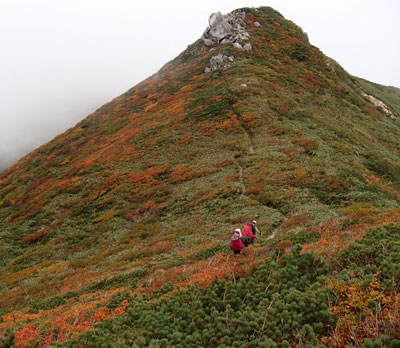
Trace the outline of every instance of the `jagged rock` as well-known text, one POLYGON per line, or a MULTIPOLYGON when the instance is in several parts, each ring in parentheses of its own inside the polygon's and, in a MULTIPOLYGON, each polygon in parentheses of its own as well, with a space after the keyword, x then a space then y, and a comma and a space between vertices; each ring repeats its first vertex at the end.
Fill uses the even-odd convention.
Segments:
POLYGON ((256 27, 261 27, 261 24, 257 21, 256 21, 252 24, 256 27))
POLYGON ((209 28, 209 33, 210 37, 216 39, 218 42, 223 39, 232 34, 231 29, 232 26, 228 22, 220 12, 219 12, 212 14, 209 19, 210 29, 209 28))
POLYGON ((212 57, 210 60, 209 67, 208 65, 205 69, 205 73, 209 73, 216 70, 221 68, 225 69, 229 67, 234 61, 234 57, 221 54, 212 57))
POLYGON ((205 38, 203 38, 203 41, 206 46, 213 46, 215 44, 212 40, 205 38))
POLYGON ((204 33, 203 32, 202 39, 206 46, 212 46, 216 44, 225 39, 228 35, 232 34, 231 30, 231 26, 220 12, 210 14, 209 21, 209 25, 204 33))
POLYGON ((389 116, 393 119, 396 120, 397 118, 389 109, 385 103, 381 100, 377 98, 362 91, 361 94, 365 97, 369 99, 375 106, 379 107, 389 116))
POLYGON ((247 43, 243 46, 243 49, 247 51, 247 50, 251 50, 252 48, 251 44, 247 43))
POLYGON ((201 38, 205 46, 210 47, 222 44, 232 44, 234 47, 237 42, 236 48, 239 44, 242 49, 242 42, 249 39, 250 35, 246 30, 244 20, 246 13, 241 11, 235 11, 224 15, 219 12, 211 14, 209 18, 209 25, 203 34, 201 38))

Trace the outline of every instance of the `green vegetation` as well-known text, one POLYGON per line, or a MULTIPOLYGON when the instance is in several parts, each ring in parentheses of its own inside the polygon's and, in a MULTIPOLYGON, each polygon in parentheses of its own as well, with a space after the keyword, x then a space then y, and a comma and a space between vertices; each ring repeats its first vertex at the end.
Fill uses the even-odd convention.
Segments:
MULTIPOLYGON (((388 345, 386 335, 392 340, 398 339, 394 324, 387 330, 381 327, 353 326, 356 316, 370 318, 376 291, 395 304, 398 292, 391 282, 398 277, 396 227, 400 222, 400 120, 388 116, 362 95, 363 91, 383 101, 396 116, 400 115, 400 94, 397 88, 380 86, 351 76, 338 64, 311 45, 301 29, 267 6, 257 9, 243 8, 252 50, 244 52, 223 44, 210 51, 198 40, 157 73, 100 108, 77 125, 31 153, 0 174, 0 333, 18 345, 62 343, 69 336, 81 340, 110 340, 116 344, 115 332, 126 329, 127 336, 119 335, 122 346, 134 341, 137 346, 186 344, 183 330, 191 331, 190 346, 199 337, 210 346, 245 344, 253 336, 259 346, 290 345, 306 342, 310 346, 331 344, 331 338, 337 337, 336 345, 340 347, 365 345, 388 345), (231 231, 255 218, 263 233, 244 257, 250 266, 264 260, 254 275, 228 280, 225 266, 231 263, 229 241, 231 231), (234 63, 227 69, 203 73, 212 56, 220 53, 234 56, 234 63), (185 312, 171 310, 182 297, 205 312, 203 320, 198 322, 185 312), (323 256, 333 273, 327 273, 325 264, 316 256, 303 256, 297 251, 285 256, 296 245, 323 256), (311 279, 311 270, 292 271, 303 261, 317 262, 318 275, 311 279), (336 292, 339 305, 326 309, 329 291, 336 292), (155 319, 155 304, 162 307, 165 330, 155 319), (286 273, 295 272, 293 280, 277 286, 276 277, 286 277, 286 273), (257 320, 239 330, 237 320, 247 320, 250 314, 257 320), (141 322, 149 323, 150 317, 158 329, 156 337, 141 322), (175 292, 177 284, 196 284, 197 288, 175 292), (252 287, 259 303, 242 294, 252 287), (353 341, 345 327, 353 327, 358 339, 353 341), (208 289, 210 275, 220 278, 208 289), (210 303, 209 294, 215 292, 218 303, 210 303), (319 310, 310 314, 304 301, 319 310), (259 290, 270 281, 272 286, 262 294, 259 290), (226 302, 239 298, 240 308, 226 302), (361 300, 356 305, 346 294, 361 300), (340 252, 358 239, 358 244, 340 252), (368 246, 359 241, 366 235, 368 246), (266 311, 271 319, 263 324, 266 311), (96 337, 104 329, 109 335, 96 337), (303 287, 306 277, 311 286, 303 287), (332 318, 338 318, 336 329, 332 318), (366 309, 360 312, 360 302, 366 309), (9 327, 14 327, 13 339, 9 327)), ((399 312, 395 307, 386 306, 379 321, 399 312)))
MULTIPOLYGON (((375 340, 364 339, 363 332, 353 331, 354 339, 364 341, 365 347, 396 347, 400 344, 400 336, 395 326, 388 325, 390 318, 381 318, 385 310, 395 304, 386 302, 388 291, 398 286, 400 278, 400 227, 395 224, 369 231, 361 241, 351 244, 349 248, 340 252, 336 261, 331 264, 333 275, 324 261, 310 253, 300 254, 300 248, 295 248, 289 255, 276 253, 274 258, 260 262, 250 277, 216 280, 204 290, 192 286, 185 290, 180 290, 167 297, 156 298, 166 292, 157 293, 155 298, 132 297, 126 293, 117 293, 110 301, 109 308, 117 308, 124 299, 129 299, 130 305, 126 314, 97 324, 94 329, 56 347, 73 347, 80 345, 87 347, 140 347, 144 346, 171 347, 195 347, 199 345, 210 347, 266 347, 293 346, 322 347, 321 343, 336 328, 338 317, 329 311, 329 303, 344 301, 350 297, 350 292, 336 293, 334 284, 329 290, 326 284, 326 279, 343 287, 356 287, 357 281, 362 280, 361 287, 366 294, 378 278, 382 286, 375 301, 367 298, 369 306, 363 307, 363 295, 359 293, 353 303, 353 321, 348 320, 347 325, 358 325, 361 316, 368 323, 367 316, 374 314, 380 321, 382 334, 375 340), (339 265, 341 271, 334 275, 339 265)), ((339 322, 337 332, 340 336, 341 326, 339 322)), ((166 291, 172 291, 170 286, 166 291)))
POLYGON ((380 282, 386 287, 398 286, 400 279, 400 225, 388 225, 383 228, 379 228, 368 232, 361 241, 353 243, 348 248, 341 251, 338 256, 337 260, 339 264, 345 271, 341 271, 341 276, 348 279, 350 272, 352 278, 358 278, 364 281, 371 281, 372 277, 377 275, 380 282))
POLYGON ((278 347, 277 343, 284 345, 303 342, 309 346, 317 346, 316 335, 327 335, 329 329, 335 322, 328 310, 328 298, 329 290, 323 282, 328 270, 326 263, 310 254, 301 254, 297 248, 293 253, 260 264, 251 277, 232 280, 215 280, 209 288, 201 290, 193 286, 186 290, 180 290, 170 296, 150 301, 141 297, 134 298, 125 315, 97 324, 94 330, 83 334, 77 339, 55 346, 60 347, 75 347, 79 345, 98 347, 102 346, 113 347, 196 347, 200 346, 215 347, 278 347))

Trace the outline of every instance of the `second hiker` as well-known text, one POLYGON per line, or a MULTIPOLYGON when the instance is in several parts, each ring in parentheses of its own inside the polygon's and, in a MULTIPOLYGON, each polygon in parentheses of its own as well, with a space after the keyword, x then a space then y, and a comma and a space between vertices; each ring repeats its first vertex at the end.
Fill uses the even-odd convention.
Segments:
POLYGON ((255 240, 257 237, 257 233, 260 234, 261 234, 259 230, 256 226, 257 223, 256 220, 253 220, 252 222, 244 226, 242 232, 242 238, 244 246, 246 247, 250 244, 254 244, 255 240))
POLYGON ((232 251, 233 249, 234 255, 240 254, 240 253, 244 246, 242 240, 242 234, 240 229, 238 228, 232 233, 231 240, 231 245, 230 247, 232 251))

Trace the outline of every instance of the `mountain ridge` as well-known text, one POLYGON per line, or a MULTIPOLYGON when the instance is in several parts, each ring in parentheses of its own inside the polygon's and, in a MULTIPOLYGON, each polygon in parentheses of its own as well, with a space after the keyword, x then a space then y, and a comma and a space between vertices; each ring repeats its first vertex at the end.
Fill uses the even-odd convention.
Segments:
MULTIPOLYGON (((112 297, 120 288, 140 294, 160 291, 169 282, 186 286, 200 279, 205 286, 211 283, 210 275, 229 277, 225 272, 230 230, 256 218, 262 227, 263 237, 244 255, 251 267, 257 258, 268 258, 277 250, 289 252, 298 243, 306 250, 313 250, 329 259, 366 234, 369 229, 400 222, 399 101, 397 90, 379 86, 347 74, 338 64, 311 45, 302 30, 270 8, 240 9, 249 36, 239 47, 232 41, 207 46, 201 38, 153 75, 98 109, 75 126, 25 157, 0 175, 0 210, 1 244, 0 307, 4 314, 0 328, 10 326, 13 311, 19 318, 19 333, 30 314, 42 325, 47 321, 39 315, 53 315, 67 303, 69 311, 82 305, 81 296, 94 297, 93 306, 105 305, 101 295, 112 297), (362 92, 384 101, 394 118, 372 103, 362 92), (219 56, 217 68, 207 71, 213 57, 219 56), (246 43, 251 44, 251 49, 243 49, 246 43)), ((92 322, 75 328, 69 317, 57 325, 61 328, 66 325, 61 338, 68 332, 85 331, 102 316, 91 306, 88 312, 92 322)), ((106 310, 103 318, 111 317, 106 310)))

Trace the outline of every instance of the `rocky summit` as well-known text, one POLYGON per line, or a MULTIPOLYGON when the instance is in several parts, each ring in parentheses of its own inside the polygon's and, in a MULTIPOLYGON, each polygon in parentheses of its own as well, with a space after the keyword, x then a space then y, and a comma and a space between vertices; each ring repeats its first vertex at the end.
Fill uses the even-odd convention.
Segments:
POLYGON ((400 89, 382 86, 351 75, 310 43, 302 29, 269 7, 239 9, 227 14, 211 14, 205 34, 155 74, 99 108, 72 128, 37 149, 0 174, 0 347, 211 347, 398 347, 400 343, 399 261, 400 237, 400 89), (237 245, 248 244, 253 231, 253 242, 234 255, 230 248, 232 231, 243 230, 241 242, 235 233, 237 245), (255 220, 258 231, 247 225, 255 220))
POLYGON ((232 44, 236 48, 251 49, 250 43, 245 41, 249 41, 250 34, 246 31, 246 25, 244 21, 246 14, 242 11, 232 11, 234 12, 224 15, 219 12, 211 14, 209 18, 209 25, 203 34, 202 39, 205 45, 211 47, 220 44, 232 44))

